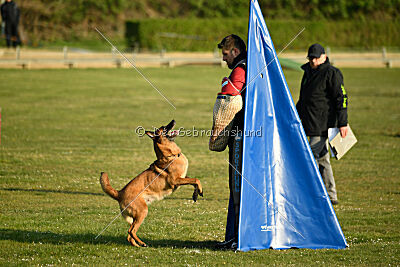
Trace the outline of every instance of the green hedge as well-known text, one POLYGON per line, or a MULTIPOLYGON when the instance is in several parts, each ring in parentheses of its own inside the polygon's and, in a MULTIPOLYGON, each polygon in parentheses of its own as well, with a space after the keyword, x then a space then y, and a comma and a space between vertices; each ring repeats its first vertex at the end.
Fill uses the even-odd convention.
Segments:
POLYGON ((152 50, 166 49, 176 51, 212 51, 219 40, 224 36, 234 32, 244 35, 247 31, 247 20, 232 20, 210 19, 148 19, 137 21, 126 21, 126 35, 127 45, 131 47, 138 43, 139 47, 152 50), (169 34, 176 35, 168 38, 169 34))
MULTIPOLYGON (((44 42, 58 42, 67 41, 72 42, 97 38, 98 34, 93 30, 96 26, 105 34, 113 39, 123 37, 125 18, 133 19, 160 18, 201 18, 208 23, 212 29, 218 29, 213 38, 220 39, 216 35, 231 31, 230 27, 240 18, 248 19, 250 0, 214 0, 210 1, 200 0, 142 0, 138 1, 126 0, 26 0, 15 0, 21 9, 20 32, 22 39, 25 44, 39 45, 44 42), (236 18, 228 20, 225 18, 236 18)), ((339 21, 347 20, 382 21, 391 21, 399 18, 400 10, 400 0, 339 0, 335 1, 323 0, 258 0, 259 4, 264 15, 268 19, 286 21, 290 20, 339 21)), ((198 20, 182 20, 190 26, 198 25, 197 31, 204 30, 198 20)), ((171 24, 168 31, 174 32, 184 32, 181 25, 177 25, 175 30, 171 24)), ((203 45, 194 45, 198 51, 201 46, 208 45, 204 40, 203 45)), ((209 38, 209 33, 205 32, 203 38, 209 38)), ((144 28, 143 33, 150 31, 144 28)), ((188 35, 193 33, 187 29, 188 35)), ((200 35, 199 31, 194 35, 200 35)), ((284 41, 289 37, 285 36, 284 41)), ((241 29, 231 29, 237 31, 241 29)))
MULTIPOLYGON (((131 21, 126 21, 126 33, 125 35, 128 47, 138 46, 142 49, 155 50, 165 49, 168 51, 211 51, 215 49, 217 43, 225 36, 231 33, 235 33, 247 40, 248 19, 199 19, 193 18, 191 19, 150 19, 131 21)), ((320 22, 306 21, 290 21, 268 20, 266 22, 273 40, 276 49, 280 50, 305 26, 305 31, 290 45, 290 49, 305 49, 312 43, 318 42, 324 45, 335 47, 365 48, 366 49, 378 48, 383 46, 392 47, 397 47, 400 43, 400 20, 392 21, 324 21, 320 22)))

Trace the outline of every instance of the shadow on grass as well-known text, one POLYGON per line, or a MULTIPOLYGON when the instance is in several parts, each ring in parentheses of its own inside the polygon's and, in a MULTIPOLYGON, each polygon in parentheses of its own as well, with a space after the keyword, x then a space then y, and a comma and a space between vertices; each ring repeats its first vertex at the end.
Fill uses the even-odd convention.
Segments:
POLYGON ((59 193, 64 194, 83 195, 88 195, 103 196, 106 194, 98 193, 87 192, 71 191, 60 190, 42 189, 33 189, 15 188, 4 188, 0 190, 9 191, 18 191, 27 192, 46 193, 59 193))
MULTIPOLYGON (((4 229, 0 229, 0 240, 6 240, 24 243, 33 243, 54 244, 59 245, 71 243, 98 244, 113 244, 131 246, 127 241, 125 236, 100 236, 97 240, 95 234, 88 233, 86 234, 65 234, 49 232, 43 232, 24 230, 4 229)), ((198 241, 176 240, 169 239, 153 240, 143 239, 151 248, 189 248, 208 249, 213 250, 216 243, 215 241, 198 241)))
MULTIPOLYGON (((13 192, 14 191, 26 192, 43 193, 58 193, 62 194, 83 195, 102 196, 106 196, 106 193, 102 193, 84 192, 74 191, 59 190, 43 189, 34 189, 14 188, 1 188, 0 190, 13 192)), ((191 200, 191 197, 180 197, 170 196, 166 198, 162 201, 187 200, 191 200)), ((199 201, 204 199, 210 201, 215 201, 213 200, 220 201, 224 201, 226 202, 230 200, 227 198, 215 199, 199 197, 199 201)))
POLYGON ((128 244, 125 238, 117 236, 100 236, 97 240, 95 234, 88 233, 86 234, 67 234, 48 232, 44 232, 24 230, 4 229, 0 229, 0 240, 8 240, 20 242, 25 243, 37 243, 56 244, 75 243, 98 244, 104 244, 108 243, 117 244, 128 244))
POLYGON ((150 246, 148 247, 157 248, 173 248, 189 248, 206 249, 215 250, 216 241, 209 240, 205 241, 198 241, 178 240, 166 239, 163 239, 159 240, 145 240, 145 242, 150 246))

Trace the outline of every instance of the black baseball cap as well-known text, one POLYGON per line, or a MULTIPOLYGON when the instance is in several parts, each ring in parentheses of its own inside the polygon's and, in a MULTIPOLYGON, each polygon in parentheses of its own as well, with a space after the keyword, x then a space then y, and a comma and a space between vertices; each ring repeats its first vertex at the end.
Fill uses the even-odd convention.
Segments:
POLYGON ((316 44, 311 45, 308 50, 308 54, 307 57, 310 58, 318 58, 323 54, 325 54, 325 50, 324 49, 320 44, 316 43, 316 44))

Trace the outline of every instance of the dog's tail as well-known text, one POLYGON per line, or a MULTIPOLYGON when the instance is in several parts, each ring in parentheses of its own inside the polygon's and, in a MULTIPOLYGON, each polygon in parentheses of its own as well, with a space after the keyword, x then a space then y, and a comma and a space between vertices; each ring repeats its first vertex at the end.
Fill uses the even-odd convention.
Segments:
POLYGON ((101 186, 104 192, 108 194, 109 196, 118 201, 119 200, 119 196, 118 191, 111 187, 107 173, 103 172, 101 172, 100 181, 101 186))

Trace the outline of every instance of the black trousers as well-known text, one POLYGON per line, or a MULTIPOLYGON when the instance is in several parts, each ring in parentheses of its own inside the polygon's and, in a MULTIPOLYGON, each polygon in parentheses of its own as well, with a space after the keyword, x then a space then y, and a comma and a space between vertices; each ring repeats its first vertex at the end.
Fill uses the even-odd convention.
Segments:
POLYGON ((5 30, 6 43, 8 48, 12 46, 15 47, 20 44, 20 40, 18 32, 18 24, 12 23, 7 23, 6 21, 5 30))
POLYGON ((229 181, 230 197, 229 201, 227 222, 226 229, 225 240, 227 241, 233 239, 234 237, 237 242, 238 236, 239 219, 240 205, 241 184, 242 176, 241 178, 242 168, 243 137, 241 132, 236 135, 232 137, 229 142, 229 181))

